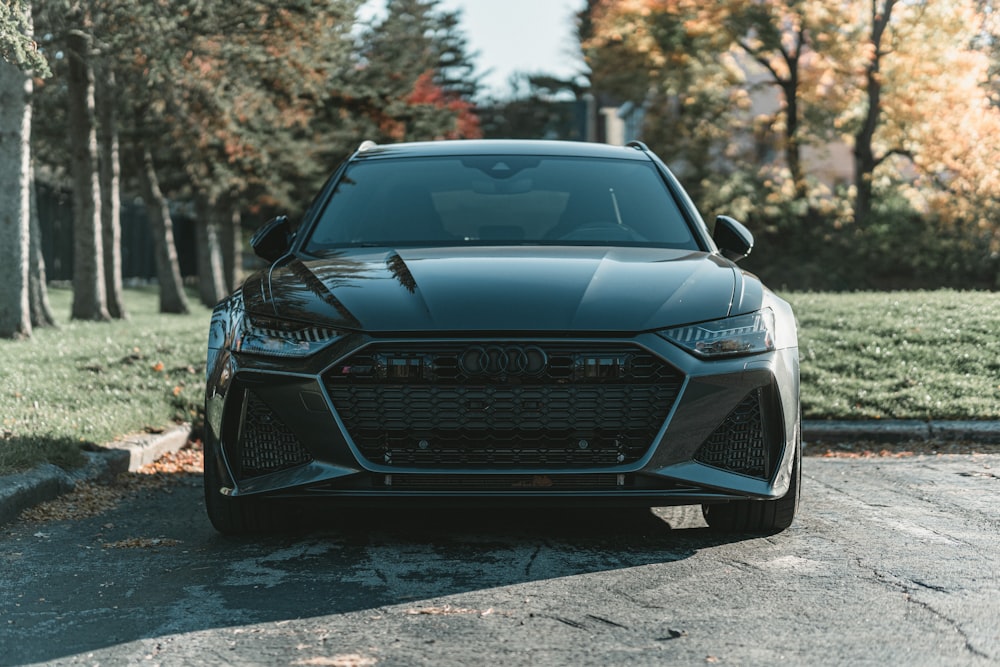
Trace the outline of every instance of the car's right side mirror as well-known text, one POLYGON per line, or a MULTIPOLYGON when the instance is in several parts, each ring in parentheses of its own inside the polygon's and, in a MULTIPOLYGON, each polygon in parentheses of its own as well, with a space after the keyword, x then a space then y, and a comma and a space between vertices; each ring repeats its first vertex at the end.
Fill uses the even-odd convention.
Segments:
POLYGON ((737 262, 749 255, 752 250, 754 243, 753 235, 743 224, 728 216, 721 215, 716 217, 713 239, 723 255, 732 261, 737 262))
POLYGON ((281 215, 266 222, 251 238, 250 244, 255 254, 269 262, 273 262, 283 256, 290 249, 290 226, 287 216, 281 215))

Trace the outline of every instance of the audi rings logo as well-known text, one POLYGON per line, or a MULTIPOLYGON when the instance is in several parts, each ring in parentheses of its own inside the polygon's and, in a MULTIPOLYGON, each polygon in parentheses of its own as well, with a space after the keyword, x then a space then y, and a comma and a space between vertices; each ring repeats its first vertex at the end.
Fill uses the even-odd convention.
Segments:
POLYGON ((487 377, 536 376, 545 371, 548 365, 548 356, 539 346, 500 345, 470 346, 460 356, 458 360, 460 369, 469 376, 487 377))

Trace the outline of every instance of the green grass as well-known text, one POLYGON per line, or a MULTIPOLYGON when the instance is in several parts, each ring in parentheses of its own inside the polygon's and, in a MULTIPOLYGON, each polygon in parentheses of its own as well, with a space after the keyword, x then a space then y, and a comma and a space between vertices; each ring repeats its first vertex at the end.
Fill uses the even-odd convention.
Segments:
MULTIPOLYGON (((175 421, 197 421, 203 400, 205 343, 210 312, 191 299, 192 315, 159 315, 156 289, 127 290, 126 298, 130 321, 107 323, 69 321, 70 291, 53 289, 50 295, 61 328, 37 330, 32 341, 0 341, 0 473, 24 469, 46 460, 68 468, 81 463, 80 444, 107 444, 126 434, 168 426, 175 421)), ((784 295, 794 306, 799 323, 803 412, 806 419, 1000 419, 1000 293, 938 291, 920 292, 831 294, 793 293, 784 295)))
POLYGON ((925 292, 851 293, 795 293, 784 295, 793 305, 799 325, 803 414, 806 419, 1000 419, 1000 293, 943 291, 925 292))
POLYGON ((196 420, 203 400, 205 348, 210 312, 190 297, 191 315, 160 315, 156 288, 126 290, 125 300, 130 320, 105 323, 70 321, 71 291, 64 289, 50 289, 50 300, 60 328, 36 330, 30 341, 0 340, 0 420, 0 474, 30 467, 45 460, 68 468, 82 463, 81 444, 107 444, 122 436, 146 430, 162 429, 173 422, 196 420))

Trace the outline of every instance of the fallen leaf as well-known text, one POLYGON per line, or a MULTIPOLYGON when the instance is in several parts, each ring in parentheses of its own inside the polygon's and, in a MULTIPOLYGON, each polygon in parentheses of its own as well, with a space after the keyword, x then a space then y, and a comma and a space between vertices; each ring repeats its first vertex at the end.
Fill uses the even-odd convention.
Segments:
POLYGON ((343 654, 329 657, 321 656, 299 660, 292 663, 294 665, 312 665, 326 667, 372 667, 377 663, 377 659, 357 654, 343 654))
POLYGON ((150 548, 176 546, 181 543, 179 540, 166 538, 130 538, 126 539, 104 544, 103 548, 150 548))

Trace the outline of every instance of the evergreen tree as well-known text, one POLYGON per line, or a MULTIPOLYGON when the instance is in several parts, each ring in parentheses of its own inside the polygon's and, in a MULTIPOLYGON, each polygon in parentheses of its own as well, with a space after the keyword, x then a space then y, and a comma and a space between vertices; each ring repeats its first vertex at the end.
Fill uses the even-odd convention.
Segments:
POLYGON ((479 86, 471 56, 466 50, 466 41, 460 30, 460 13, 437 10, 438 0, 389 0, 384 17, 361 32, 359 53, 360 63, 352 79, 351 93, 366 101, 364 115, 369 122, 367 136, 378 141, 426 140, 440 138, 473 138, 481 136, 478 119, 475 115, 472 100, 479 86))

